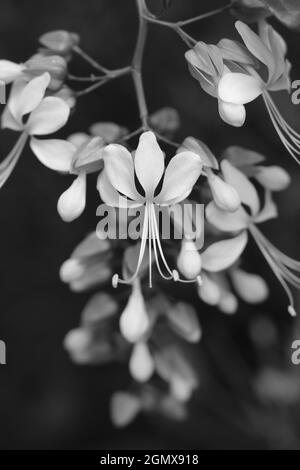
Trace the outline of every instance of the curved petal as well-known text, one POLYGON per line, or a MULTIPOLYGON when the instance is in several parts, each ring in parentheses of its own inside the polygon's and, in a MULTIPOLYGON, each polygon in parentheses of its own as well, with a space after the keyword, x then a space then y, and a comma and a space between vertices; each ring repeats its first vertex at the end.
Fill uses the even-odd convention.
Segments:
POLYGON ((141 197, 137 191, 135 186, 135 182, 133 160, 131 154, 124 146, 117 144, 111 144, 104 148, 103 156, 105 168, 109 180, 111 184, 115 189, 117 191, 134 200, 140 199, 141 197))
POLYGON ((277 208, 272 198, 272 194, 271 191, 267 190, 265 192, 265 202, 263 207, 259 214, 254 219, 255 223, 262 223, 269 220, 277 217, 278 213, 277 208))
POLYGON ((271 74, 274 67, 274 59, 271 52, 258 35, 254 32, 244 23, 238 20, 235 24, 236 28, 243 40, 246 46, 251 53, 264 64, 267 66, 271 74))
POLYGON ((59 98, 55 97, 45 97, 39 105, 30 115, 25 127, 27 131, 31 135, 46 135, 55 132, 65 125, 69 117, 70 112, 70 108, 65 101, 59 98))
POLYGON ((194 185, 201 174, 202 166, 202 162, 200 156, 190 151, 186 151, 177 154, 172 158, 167 167, 165 173, 162 189, 158 196, 153 200, 159 204, 166 204, 174 199, 178 202, 188 196, 192 190, 194 185))
POLYGON ((235 212, 230 212, 219 209, 217 205, 212 201, 206 206, 206 217, 209 223, 210 223, 220 230, 230 232, 245 229, 248 225, 250 221, 250 217, 246 212, 243 207, 238 208, 235 212))
POLYGON ((39 105, 43 98, 46 90, 51 78, 49 73, 47 72, 34 78, 27 83, 24 87, 19 94, 18 99, 11 101, 9 105, 11 111, 14 116, 17 120, 21 120, 23 116, 31 112, 39 105))
POLYGON ((85 207, 86 201, 86 175, 82 172, 73 182, 71 186, 59 197, 57 208, 58 212, 62 219, 66 222, 70 222, 72 221, 81 215, 85 207))
POLYGON ((202 257, 203 269, 213 272, 221 271, 227 268, 233 264, 239 257, 243 251, 246 245, 248 238, 247 231, 243 231, 242 233, 237 236, 233 238, 217 242, 211 245, 202 253, 202 257))
POLYGON ((5 82, 7 84, 13 81, 19 77, 26 68, 27 67, 22 64, 18 64, 8 60, 0 60, 0 80, 5 82))
POLYGON ((142 202, 135 203, 129 200, 122 196, 116 190, 112 185, 105 170, 99 174, 97 182, 97 188, 99 192, 101 198, 103 202, 109 206, 114 207, 123 208, 138 207, 142 205, 142 202))
POLYGON ((164 155, 157 142, 156 135, 152 132, 148 131, 143 133, 140 137, 138 146, 135 155, 134 166, 135 164, 135 171, 139 181, 143 188, 147 197, 153 197, 156 188, 162 177, 164 170, 164 155))
POLYGON ((255 179, 264 187, 272 191, 281 191, 287 188, 291 181, 290 175, 288 174, 286 170, 281 167, 274 165, 266 167, 264 166, 256 166, 257 172, 255 175, 255 179))
POLYGON ((252 215, 256 215, 258 213, 260 205, 258 195, 256 190, 254 186, 244 174, 239 170, 232 165, 229 161, 225 159, 221 163, 221 167, 222 171, 225 181, 235 188, 239 195, 242 202, 250 207, 252 215))
POLYGON ((237 127, 242 127, 246 119, 246 111, 244 105, 229 103, 219 99, 218 102, 218 108, 220 116, 224 122, 230 125, 237 127))
POLYGON ((30 146, 33 152, 40 162, 47 167, 53 170, 63 172, 69 172, 71 168, 72 159, 74 154, 76 151, 76 147, 71 143, 67 141, 58 139, 49 139, 45 140, 37 139, 33 137, 30 142, 30 146))
POLYGON ((220 99, 226 102, 240 105, 248 103, 254 100, 262 93, 264 85, 259 79, 243 73, 226 73, 220 80, 218 87, 218 95, 220 99))

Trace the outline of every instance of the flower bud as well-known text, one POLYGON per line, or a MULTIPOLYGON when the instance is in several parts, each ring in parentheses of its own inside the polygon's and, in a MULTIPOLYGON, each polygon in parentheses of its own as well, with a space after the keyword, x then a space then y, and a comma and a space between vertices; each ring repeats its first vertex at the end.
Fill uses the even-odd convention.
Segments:
POLYGON ((164 134, 173 133, 179 128, 180 124, 180 119, 177 110, 170 107, 166 107, 159 110, 152 114, 149 118, 150 125, 154 129, 159 133, 164 134))
POLYGON ((188 279, 195 279, 200 273, 202 266, 202 262, 201 257, 193 240, 184 239, 182 240, 181 249, 179 255, 177 259, 177 264, 178 268, 183 275, 188 279))
POLYGON ((208 305, 215 306, 219 303, 221 296, 221 290, 217 283, 211 279, 211 278, 204 274, 202 274, 202 285, 198 287, 198 294, 202 301, 208 304, 208 305))
POLYGON ((39 39, 40 44, 54 52, 58 54, 65 55, 71 52, 74 46, 78 45, 79 41, 79 36, 75 33, 70 32, 61 30, 56 30, 58 31, 53 31, 43 34, 39 39))
POLYGON ((62 85, 65 79, 67 72, 67 64, 64 58, 60 56, 56 55, 46 56, 39 53, 30 58, 26 63, 27 69, 26 74, 31 77, 37 76, 45 72, 49 73, 51 77, 50 83, 48 87, 49 89, 54 91, 59 89, 62 85))
POLYGON ((120 317, 120 330, 124 338, 129 342, 134 343, 140 340, 145 334, 149 328, 150 322, 143 296, 141 291, 139 282, 137 282, 133 285, 133 289, 126 306, 120 317))
POLYGON ((236 313, 238 306, 238 302, 236 297, 230 292, 223 292, 222 295, 218 305, 219 309, 224 313, 228 314, 232 314, 236 313))
POLYGON ((136 416, 139 412, 141 408, 140 398, 130 393, 120 391, 113 394, 110 405, 110 412, 112 421, 115 426, 119 427, 123 427, 128 425, 136 416))
POLYGON ((240 127, 244 124, 246 117, 246 111, 244 106, 232 103, 225 102, 219 99, 218 104, 218 108, 220 116, 224 122, 231 125, 236 127, 240 127))
POLYGON ((261 276, 254 274, 248 273, 240 269, 234 269, 231 273, 232 282, 238 294, 245 302, 252 303, 258 303, 263 302, 267 298, 269 293, 267 284, 261 276))
POLYGON ((155 368, 153 360, 147 345, 145 342, 139 342, 134 345, 132 354, 129 363, 129 369, 132 377, 136 380, 140 382, 145 382, 149 380, 153 374, 155 368))
POLYGON ((258 171, 255 175, 256 180, 264 187, 272 191, 280 191, 285 189, 289 186, 291 179, 288 173, 282 168, 278 166, 272 166, 266 167, 260 166, 262 167, 257 167, 258 171))
POLYGON ((236 211, 239 207, 241 203, 240 198, 236 190, 230 185, 221 179, 221 178, 210 171, 207 174, 208 179, 208 183, 212 192, 213 199, 217 206, 223 210, 232 212, 236 211))
POLYGON ((128 133, 127 129, 112 122, 95 122, 90 128, 90 133, 95 136, 101 137, 108 144, 116 142, 126 135, 128 133))
POLYGON ((171 379, 170 384, 170 390, 172 394, 175 398, 181 402, 187 402, 190 398, 193 392, 193 388, 192 384, 187 381, 186 378, 180 376, 175 374, 171 379))
POLYGON ((78 259, 71 258, 67 260, 61 265, 60 272, 60 277, 63 282, 68 283, 73 281, 81 277, 84 271, 84 268, 78 259))
POLYGON ((83 328, 77 328, 68 332, 64 340, 64 346, 71 356, 76 362, 84 362, 88 361, 89 357, 89 347, 91 344, 91 335, 89 331, 83 328))

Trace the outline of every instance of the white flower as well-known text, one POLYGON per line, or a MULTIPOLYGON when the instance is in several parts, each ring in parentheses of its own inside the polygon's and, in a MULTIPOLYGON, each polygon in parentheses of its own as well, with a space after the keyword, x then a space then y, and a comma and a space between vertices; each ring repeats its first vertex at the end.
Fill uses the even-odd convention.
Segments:
POLYGON ((155 212, 155 205, 169 206, 178 203, 188 196, 201 173, 202 165, 200 157, 194 153, 187 151, 179 153, 172 158, 165 170, 164 155, 158 144, 153 132, 144 132, 141 136, 137 149, 133 158, 127 149, 121 145, 113 144, 106 147, 104 155, 105 168, 99 177, 98 186, 101 198, 107 205, 115 207, 144 207, 144 217, 140 253, 136 269, 131 278, 124 280, 114 276, 113 283, 116 287, 118 282, 129 283, 136 278, 143 260, 147 243, 149 239, 149 283, 151 286, 152 272, 152 248, 158 270, 163 278, 179 280, 177 271, 170 269, 166 260, 160 243, 158 222, 155 212), (136 176, 144 192, 142 195, 136 187, 135 178, 136 176), (160 266, 159 255, 162 261, 167 274, 164 274, 160 266), (163 177, 163 183, 161 189, 157 195, 157 189, 163 177))
POLYGON ((44 96, 50 81, 50 76, 48 72, 27 82, 23 78, 14 82, 9 99, 1 119, 2 128, 6 128, 21 132, 21 136, 14 147, 9 154, 0 165, 0 188, 5 183, 15 166, 20 156, 28 137, 32 137, 38 135, 46 135, 55 132, 65 125, 69 116, 70 110, 67 104, 60 98, 50 96, 46 97, 44 96))
POLYGON ((222 210, 212 201, 206 208, 206 216, 208 221, 220 230, 228 232, 239 231, 243 234, 247 229, 250 232, 266 260, 284 289, 289 299, 289 304, 288 311, 292 316, 296 316, 293 297, 287 282, 300 289, 300 278, 292 271, 300 272, 300 262, 289 257, 283 253, 270 243, 257 227, 257 224, 264 222, 277 216, 277 209, 271 197, 271 193, 267 188, 265 191, 265 204, 261 207, 257 191, 254 186, 244 174, 227 160, 223 160, 221 166, 225 180, 235 188, 239 194, 241 201, 248 207, 249 213, 243 206, 234 212, 230 212, 222 210))
POLYGON ((82 133, 70 136, 69 140, 53 139, 48 140, 32 138, 30 144, 32 151, 42 163, 50 169, 62 172, 66 172, 77 175, 71 186, 59 197, 57 208, 62 219, 67 222, 71 222, 82 214, 86 204, 86 175, 91 172, 98 171, 103 167, 102 157, 103 141, 100 137, 91 138, 85 134, 82 133))

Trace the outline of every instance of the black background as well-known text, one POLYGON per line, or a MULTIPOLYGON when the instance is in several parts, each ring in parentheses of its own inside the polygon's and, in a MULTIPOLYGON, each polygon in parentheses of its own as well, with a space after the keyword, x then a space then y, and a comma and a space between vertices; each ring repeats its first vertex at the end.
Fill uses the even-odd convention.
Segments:
MULTIPOLYGON (((299 403, 261 401, 252 388, 258 370, 266 364, 289 369, 290 345, 293 338, 297 338, 297 321, 293 324, 285 309, 286 300, 269 270, 255 248, 250 243, 245 262, 246 267, 265 276, 272 290, 270 300, 260 308, 242 305, 236 317, 228 317, 202 305, 199 312, 204 332, 203 342, 192 349, 199 372, 200 387, 192 401, 188 421, 179 424, 154 416, 141 417, 127 429, 119 431, 111 425, 108 409, 109 396, 116 389, 124 389, 129 380, 126 368, 116 365, 99 366, 73 366, 62 346, 62 341, 66 333, 78 324, 81 310, 89 295, 72 294, 58 279, 58 271, 61 263, 89 230, 93 230, 97 222, 95 214, 98 200, 92 176, 89 188, 89 207, 81 218, 69 225, 61 221, 56 211, 57 198, 70 183, 71 177, 58 175, 44 168, 27 148, 9 181, 0 193, 0 338, 7 342, 7 366, 0 366, 0 445, 2 449, 149 448, 298 448, 299 403), (261 318, 274 328, 275 340, 265 347, 259 347, 250 332, 261 318)), ((205 141, 217 155, 228 145, 240 144, 266 154, 271 162, 281 164, 292 173, 293 180, 289 189, 276 197, 280 210, 280 219, 266 224, 265 232, 280 247, 299 259, 300 211, 299 190, 300 170, 283 149, 260 100, 247 106, 247 125, 240 129, 228 127, 218 116, 216 102, 202 91, 195 80, 189 75, 183 55, 186 47, 173 32, 157 26, 152 26, 145 54, 144 77, 147 98, 151 113, 163 106, 173 106, 181 113, 182 125, 176 140, 192 135, 205 141)), ((129 64, 135 42, 137 22, 134 0, 26 0, 0 0, 0 57, 20 62, 25 60, 36 50, 38 37, 44 32, 55 29, 65 29, 80 33, 82 48, 108 67, 120 67, 129 64)), ((86 130, 94 121, 115 121, 134 130, 139 124, 134 92, 129 78, 123 78, 79 100, 77 111, 60 135, 65 136, 72 132, 86 130)), ((189 27, 190 34, 207 42, 216 42, 223 37, 236 37, 233 17, 225 13, 189 27)), ((184 19, 225 4, 225 0, 175 0, 165 17, 171 20, 184 19)), ((274 22, 287 41, 290 59, 293 65, 292 79, 300 78, 299 35, 274 22)), ((277 101, 283 113, 299 131, 300 108, 291 104, 288 96, 279 94, 277 101)), ((4 158, 17 137, 11 131, 1 131, 0 154, 4 158)), ((77 58, 72 65, 72 71, 78 75, 88 74, 91 70, 77 58)), ((149 1, 149 6, 159 12, 162 1, 149 1)), ((291 373, 298 375, 295 366, 291 373)))

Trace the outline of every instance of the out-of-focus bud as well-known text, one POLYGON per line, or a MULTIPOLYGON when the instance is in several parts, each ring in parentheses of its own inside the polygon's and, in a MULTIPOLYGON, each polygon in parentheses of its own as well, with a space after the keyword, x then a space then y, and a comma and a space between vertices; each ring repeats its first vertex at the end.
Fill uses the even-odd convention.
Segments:
POLYGON ((72 282, 81 277, 84 271, 84 268, 78 259, 71 259, 73 258, 67 260, 61 265, 60 272, 60 277, 63 282, 68 283, 72 282))
POLYGON ((172 305, 166 312, 167 317, 170 325, 175 332, 186 340, 192 343, 198 342, 201 338, 202 334, 201 327, 196 313, 194 308, 189 304, 182 302, 177 303, 172 305))
POLYGON ((289 186, 291 179, 288 173, 282 168, 278 166, 271 166, 267 167, 261 166, 260 167, 256 167, 257 173, 255 173, 255 177, 258 182, 267 189, 274 191, 280 191, 285 189, 289 186))
POLYGON ((236 313, 238 306, 238 302, 236 297, 231 292, 227 291, 228 292, 222 292, 221 298, 218 305, 219 309, 224 313, 228 314, 232 314, 236 313))
POLYGON ((26 73, 30 78, 41 74, 47 72, 50 74, 51 78, 48 88, 54 91, 58 90, 62 85, 66 77, 67 73, 67 64, 66 60, 62 57, 57 55, 52 55, 46 56, 40 53, 30 58, 25 64, 27 68, 26 73))
POLYGON ((202 285, 198 287, 198 294, 202 301, 208 304, 209 305, 215 306, 219 303, 221 296, 221 290, 218 284, 213 280, 209 277, 203 273, 202 276, 202 285))
POLYGON ((213 173, 210 170, 207 174, 208 183, 212 192, 213 198, 218 207, 223 210, 232 212, 236 211, 239 207, 241 203, 240 198, 236 190, 230 185, 224 181, 218 176, 213 173))
POLYGON ((67 55, 72 51, 73 47, 79 44, 79 38, 78 34, 62 30, 56 30, 58 31, 53 31, 43 34, 39 39, 40 44, 55 53, 62 55, 67 55))
POLYGON ((154 362, 147 345, 145 342, 139 342, 134 345, 131 357, 129 363, 129 369, 132 377, 136 380, 140 382, 145 382, 149 380, 153 374, 155 369, 154 362))
POLYGON ((117 124, 110 122, 97 122, 92 125, 89 130, 92 135, 100 137, 104 140, 106 144, 114 143, 118 141, 128 133, 128 129, 117 124))
POLYGON ((185 378, 178 375, 174 375, 171 379, 170 384, 170 391, 175 398, 181 402, 186 402, 190 399, 193 392, 193 387, 190 383, 185 380, 185 378))
POLYGON ((64 340, 64 346, 71 356, 76 362, 86 362, 89 358, 89 349, 92 340, 90 332, 86 329, 82 328, 77 328, 68 332, 64 340))
POLYGON ((184 239, 182 240, 181 249, 179 255, 177 259, 177 266, 181 273, 188 279, 195 279, 200 273, 202 266, 202 262, 201 257, 193 240, 184 239))
POLYGON ((75 107, 76 103, 76 99, 74 91, 72 89, 65 85, 64 85, 52 96, 55 96, 64 100, 67 104, 71 110, 75 107))
POLYGON ((117 313, 118 305, 113 297, 103 292, 101 292, 94 295, 89 301, 85 307, 82 314, 82 324, 87 327, 92 327, 103 321, 108 319, 112 317, 117 313))
POLYGON ((238 294, 245 302, 252 303, 259 303, 264 301, 268 296, 269 291, 266 283, 262 277, 258 275, 254 274, 248 273, 240 269, 235 269, 230 272, 233 284, 238 294))
POLYGON ((132 422, 141 409, 141 405, 140 398, 132 393, 124 392, 119 391, 114 393, 111 399, 110 408, 110 412, 112 421, 114 425, 118 427, 122 427, 126 426, 132 422))
POLYGON ((179 128, 180 124, 180 120, 179 115, 176 109, 170 107, 166 107, 159 110, 152 114, 149 118, 149 122, 152 128, 159 133, 164 134, 169 134, 175 132, 179 128))
POLYGON ((0 60, 0 80, 6 83, 10 83, 20 77, 26 69, 26 66, 23 64, 18 64, 8 60, 0 60))
POLYGON ((136 281, 133 286, 133 289, 126 306, 120 317, 120 330, 123 336, 128 342, 133 343, 140 341, 148 330, 150 326, 150 320, 146 310, 146 306, 144 300, 141 290, 139 281, 136 281))

